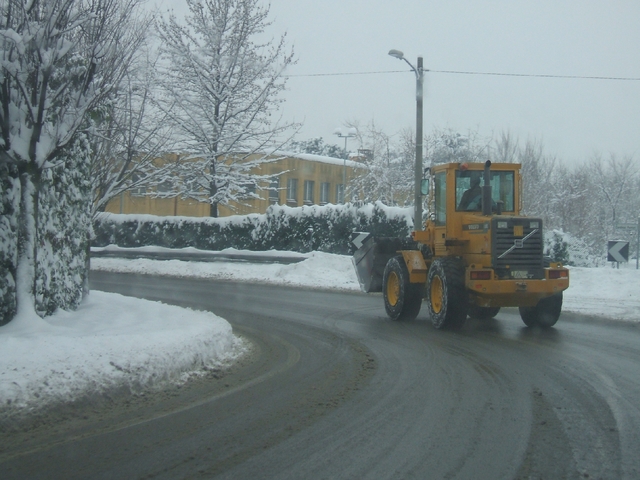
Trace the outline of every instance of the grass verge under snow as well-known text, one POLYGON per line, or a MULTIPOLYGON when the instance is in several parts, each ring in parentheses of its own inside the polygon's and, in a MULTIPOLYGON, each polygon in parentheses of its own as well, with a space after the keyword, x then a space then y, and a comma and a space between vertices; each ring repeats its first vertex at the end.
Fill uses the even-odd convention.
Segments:
POLYGON ((191 375, 232 362, 248 348, 242 340, 233 335, 231 326, 227 321, 208 312, 201 312, 94 290, 76 312, 60 312, 46 319, 34 318, 19 318, 0 328, 0 414, 5 417, 15 411, 32 411, 54 403, 78 400, 89 393, 98 394, 124 388, 134 393, 170 382, 182 382, 191 375))

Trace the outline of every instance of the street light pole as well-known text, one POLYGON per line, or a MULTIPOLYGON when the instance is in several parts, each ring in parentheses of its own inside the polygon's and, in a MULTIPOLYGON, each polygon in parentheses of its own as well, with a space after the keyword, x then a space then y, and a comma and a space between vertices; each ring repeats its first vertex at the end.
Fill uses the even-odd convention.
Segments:
POLYGON ((344 146, 345 153, 343 173, 343 203, 345 203, 346 193, 346 157, 348 156, 347 151, 347 142, 348 138, 352 138, 356 136, 353 132, 350 131, 344 135, 340 129, 336 129, 335 134, 339 137, 345 139, 345 148, 344 146))
POLYGON ((636 243, 636 267, 637 271, 639 269, 640 255, 640 215, 638 218, 637 232, 636 243))
POLYGON ((422 193, 421 193, 423 142, 423 86, 424 80, 423 57, 419 56, 417 60, 417 68, 412 65, 404 56, 403 52, 396 50, 390 50, 389 55, 404 61, 411 67, 416 76, 416 152, 414 176, 414 230, 418 231, 423 230, 422 215, 422 193))

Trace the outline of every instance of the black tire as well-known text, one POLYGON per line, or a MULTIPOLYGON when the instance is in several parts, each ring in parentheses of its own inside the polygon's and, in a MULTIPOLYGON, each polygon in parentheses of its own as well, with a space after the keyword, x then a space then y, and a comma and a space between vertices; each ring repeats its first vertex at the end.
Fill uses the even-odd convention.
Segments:
POLYGON ((549 328, 556 324, 559 318, 562 308, 563 296, 562 292, 545 298, 539 301, 537 305, 533 307, 520 307, 519 309, 521 317, 526 326, 531 327, 538 326, 542 328, 549 328))
POLYGON ((468 305, 468 313, 469 317, 476 319, 483 320, 488 320, 493 318, 500 312, 500 307, 482 307, 472 304, 468 305))
POLYGON ((408 270, 402 256, 395 256, 388 261, 383 274, 383 285, 382 289, 384 299, 385 309, 389 317, 394 320, 414 320, 417 316, 420 310, 422 301, 422 284, 414 284, 410 283, 408 270))
POLYGON ((464 279, 465 270, 461 260, 445 257, 434 260, 429 269, 427 279, 427 303, 432 322, 435 328, 457 329, 462 327, 466 319, 468 306, 468 302, 464 279))

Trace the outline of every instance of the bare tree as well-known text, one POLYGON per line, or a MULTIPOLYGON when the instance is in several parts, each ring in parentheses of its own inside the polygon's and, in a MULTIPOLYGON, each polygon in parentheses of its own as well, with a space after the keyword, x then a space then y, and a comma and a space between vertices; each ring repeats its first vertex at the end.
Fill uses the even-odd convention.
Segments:
MULTIPOLYGON (((119 82, 139 42, 140 31, 131 27, 139 0, 5 0, 0 3, 1 24, 0 29, 0 117, 2 161, 14 165, 19 181, 15 183, 15 193, 18 197, 17 262, 15 273, 17 311, 34 311, 37 273, 37 258, 41 248, 42 218, 37 211, 44 204, 40 198, 44 181, 56 183, 56 191, 64 192, 73 173, 64 171, 70 156, 84 155, 87 151, 77 133, 87 125, 88 116, 119 82)), ((62 244, 76 239, 61 239, 62 244)))
MULTIPOLYGON (((156 107, 154 99, 157 82, 157 59, 148 48, 142 48, 108 101, 93 115, 91 168, 93 200, 92 205, 92 215, 103 211, 109 202, 127 191, 147 192, 148 187, 153 187, 171 180, 174 176, 174 166, 166 153, 172 150, 170 130, 166 112, 156 107)), ((148 26, 150 18, 147 17, 143 23, 148 26)))
POLYGON ((412 200, 413 184, 413 160, 404 156, 399 144, 393 140, 396 135, 389 135, 380 128, 372 121, 363 126, 357 121, 347 121, 345 126, 355 132, 355 137, 360 146, 359 153, 359 161, 363 166, 351 182, 348 193, 353 199, 357 198, 366 202, 382 201, 387 204, 402 204, 412 200))
POLYGON ((513 136, 510 131, 502 131, 498 139, 493 142, 491 154, 491 161, 497 163, 517 163, 520 150, 518 139, 513 136))
POLYGON ((601 155, 597 154, 589 162, 588 167, 592 175, 595 198, 599 199, 596 206, 602 213, 602 229, 608 237, 613 234, 624 210, 624 206, 631 204, 630 199, 637 199, 638 193, 634 188, 638 173, 638 169, 632 156, 626 156, 619 158, 611 153, 607 160, 603 159, 601 155))
POLYGON ((477 132, 470 132, 465 135, 450 129, 435 129, 432 133, 427 136, 425 143, 427 147, 427 158, 430 165, 454 162, 482 162, 489 157, 489 149, 491 141, 486 139, 482 139, 477 132))
POLYGON ((559 202, 555 195, 560 195, 560 200, 566 200, 564 189, 558 190, 556 182, 556 158, 545 155, 542 141, 528 140, 522 148, 518 148, 511 136, 503 136, 501 141, 499 141, 497 150, 502 152, 507 158, 522 164, 524 212, 529 215, 541 216, 545 222, 551 226, 553 216, 552 211, 559 202))
POLYGON ((247 192, 247 186, 258 187, 263 179, 250 174, 254 166, 247 168, 246 161, 256 153, 273 151, 278 145, 279 137, 293 125, 274 120, 281 103, 280 94, 285 87, 284 70, 294 62, 293 50, 287 50, 284 34, 278 40, 260 41, 270 23, 267 19, 270 8, 260 6, 258 0, 187 0, 189 11, 183 26, 174 16, 158 24, 166 61, 163 85, 167 100, 171 105, 171 119, 179 138, 182 152, 189 154, 181 166, 182 196, 210 203, 210 214, 214 217, 218 215, 218 204, 234 200, 247 192))

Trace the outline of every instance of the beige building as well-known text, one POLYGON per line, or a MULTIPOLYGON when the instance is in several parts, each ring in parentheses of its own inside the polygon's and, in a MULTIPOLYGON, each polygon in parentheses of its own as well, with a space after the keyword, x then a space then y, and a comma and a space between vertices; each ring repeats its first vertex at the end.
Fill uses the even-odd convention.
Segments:
MULTIPOLYGON (((344 202, 345 180, 346 176, 346 190, 349 191, 349 184, 362 166, 360 162, 308 154, 294 154, 284 153, 280 155, 272 155, 269 161, 261 164, 251 172, 258 175, 271 177, 270 182, 263 184, 253 192, 260 198, 247 197, 237 202, 231 202, 227 205, 219 205, 219 216, 242 215, 252 213, 265 213, 267 208, 273 204, 293 206, 335 204, 344 202)), ((145 190, 132 190, 109 202, 105 211, 113 213, 138 214, 150 214, 162 216, 209 216, 209 203, 182 199, 178 197, 170 198, 157 198, 148 195, 145 190)))

